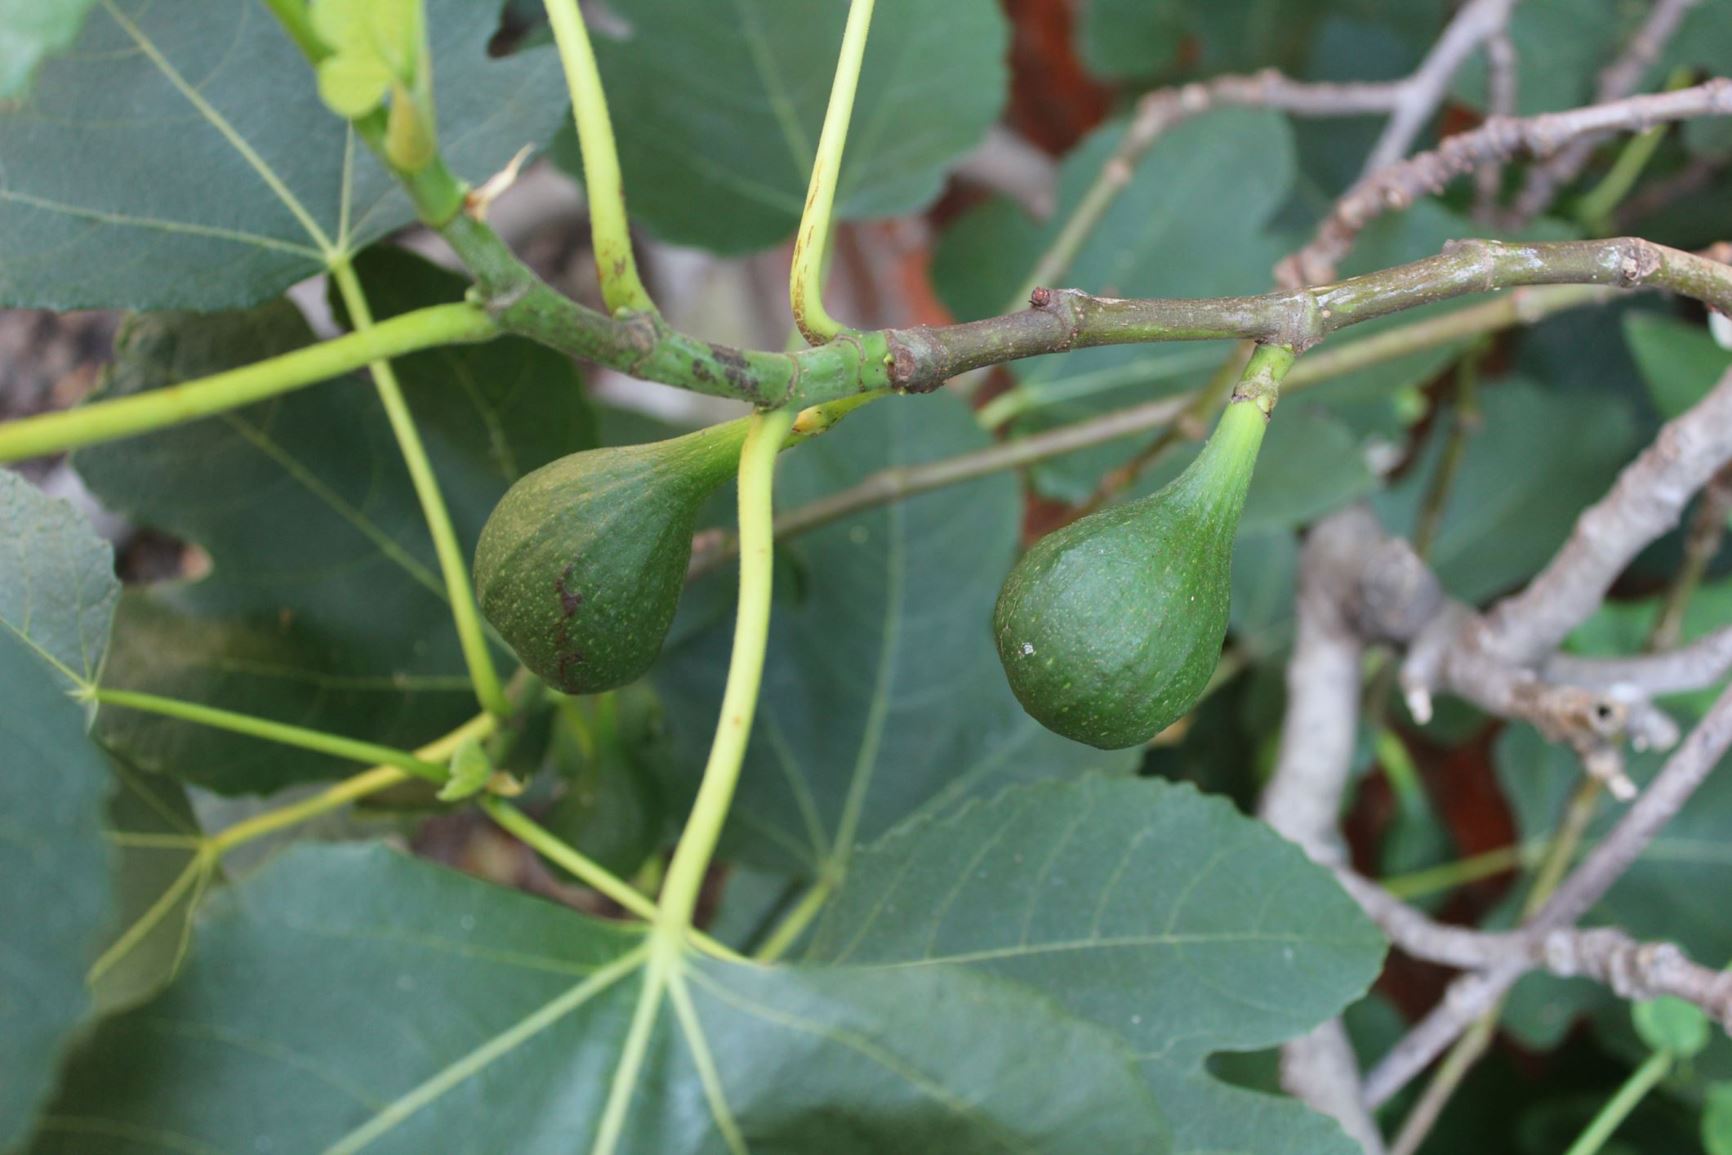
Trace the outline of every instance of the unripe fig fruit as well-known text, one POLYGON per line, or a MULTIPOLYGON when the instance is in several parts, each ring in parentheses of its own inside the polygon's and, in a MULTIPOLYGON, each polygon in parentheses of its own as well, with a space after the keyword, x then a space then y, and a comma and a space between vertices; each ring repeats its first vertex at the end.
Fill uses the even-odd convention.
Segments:
POLYGON ((1183 473, 1154 494, 1083 518, 1039 540, 1011 571, 997 603, 993 622, 999 654, 1015 696, 1032 716, 1057 734, 1107 750, 1143 744, 1183 715, 1198 701, 1218 662, 1228 622, 1230 565, 1234 535, 1268 417, 1253 399, 1229 403, 1209 443, 1183 473))
POLYGON ((749 422, 741 419, 652 444, 588 450, 557 460, 523 477, 505 494, 481 532, 473 570, 481 610, 526 666, 557 689, 572 694, 596 693, 626 685, 646 673, 660 652, 685 583, 697 513, 708 497, 735 472, 749 422))

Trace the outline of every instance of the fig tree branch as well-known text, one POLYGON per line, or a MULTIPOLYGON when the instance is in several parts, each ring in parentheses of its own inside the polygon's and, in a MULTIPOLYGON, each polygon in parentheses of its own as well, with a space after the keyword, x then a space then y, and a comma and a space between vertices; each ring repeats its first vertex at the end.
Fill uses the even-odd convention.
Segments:
POLYGON ((1650 649, 1658 651, 1676 647, 1683 631, 1685 615, 1690 602, 1725 540, 1728 518, 1732 516, 1732 468, 1723 468, 1704 489, 1685 536, 1684 556, 1668 590, 1650 634, 1650 649))
MULTIPOLYGON (((1732 744, 1732 692, 1729 688, 1617 824, 1565 881, 1532 919, 1528 933, 1543 934, 1569 928, 1593 907, 1686 803, 1732 744)), ((1437 1007, 1367 1076, 1366 1097, 1375 1107, 1425 1067, 1476 1018, 1494 1004, 1531 964, 1527 961, 1499 957, 1485 962, 1482 968, 1457 980, 1437 1007)), ((1449 940, 1451 957, 1457 964, 1475 965, 1460 951, 1465 940, 1457 934, 1449 940)), ((1400 931, 1401 923, 1390 921, 1388 904, 1367 905, 1372 916, 1400 931)), ((1411 922, 1404 947, 1433 950, 1411 935, 1411 922)))
POLYGON ((1293 653, 1286 670, 1287 705, 1274 769, 1259 804, 1259 816, 1321 863, 1345 861, 1338 820, 1358 731, 1358 708, 1365 637, 1351 615, 1363 566, 1385 535, 1373 516, 1362 507, 1350 507, 1319 522, 1308 535, 1301 554, 1293 653))
POLYGON ((1115 149, 1057 235, 1035 265, 1024 285, 1013 294, 1006 309, 1013 309, 1037 287, 1061 282, 1068 274, 1075 257, 1125 189, 1134 181, 1136 167, 1161 136, 1185 120, 1222 107, 1261 107, 1316 118, 1374 115, 1393 110, 1404 90, 1404 82, 1330 84, 1295 81, 1272 69, 1245 76, 1223 76, 1178 87, 1155 90, 1142 96, 1115 149))
POLYGON ((1732 669, 1732 625, 1706 635, 1694 642, 1661 652, 1618 658, 1593 658, 1560 653, 1549 658, 1541 668, 1547 681, 1593 689, 1610 689, 1619 685, 1634 685, 1655 696, 1698 691, 1722 681, 1732 669))
POLYGON ((442 230, 478 281, 479 299, 501 327, 638 377, 706 393, 741 398, 762 407, 809 405, 882 388, 917 393, 933 390, 966 370, 1077 348, 1180 340, 1249 339, 1304 350, 1351 324, 1459 296, 1534 284, 1583 284, 1666 288, 1732 310, 1732 270, 1713 261, 1634 239, 1526 244, 1462 241, 1439 256, 1333 284, 1248 297, 1135 300, 1096 297, 1078 290, 1037 290, 1027 310, 982 321, 866 332, 847 331, 827 344, 791 353, 744 351, 701 341, 672 329, 659 315, 643 313, 608 318, 558 293, 537 278, 481 223, 465 215, 442 230))
POLYGON ((1638 1001, 1671 994, 1696 1004, 1732 1030, 1732 971, 1716 970, 1691 961, 1681 948, 1666 942, 1644 943, 1615 928, 1531 928, 1519 931, 1487 932, 1440 923, 1414 908, 1391 898, 1380 886, 1346 869, 1337 869, 1337 877, 1402 952, 1417 959, 1469 970, 1520 966, 1523 972, 1538 968, 1561 977, 1586 977, 1605 984, 1621 997, 1638 1001))

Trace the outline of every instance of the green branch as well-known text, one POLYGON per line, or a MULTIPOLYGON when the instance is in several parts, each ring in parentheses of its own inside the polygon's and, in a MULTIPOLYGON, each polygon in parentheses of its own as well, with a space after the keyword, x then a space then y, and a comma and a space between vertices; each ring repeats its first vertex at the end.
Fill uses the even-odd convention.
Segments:
MULTIPOLYGON (((407 467, 435 548, 463 655, 481 708, 497 717, 506 717, 511 711, 492 657, 471 586, 468 565, 420 435, 389 360, 379 360, 370 364, 374 382, 407 467)), ((331 273, 357 332, 364 333, 374 328, 370 310, 359 281, 346 261, 332 264, 331 273)))
POLYGON ((790 280, 790 303, 797 327, 812 345, 821 345, 839 336, 843 327, 828 314, 823 302, 824 267, 830 243, 835 197, 874 8, 874 0, 852 0, 793 255, 790 280))
POLYGON ((546 0, 545 5, 567 81, 582 159, 595 259, 605 304, 613 312, 654 312, 655 304, 641 282, 634 255, 614 134, 594 54, 577 0, 546 0))
POLYGON ((1078 348, 1177 341, 1248 339, 1304 351, 1351 325, 1459 297, 1539 284, 1663 288, 1732 312, 1732 267, 1637 239, 1522 244, 1475 239, 1456 243, 1437 256, 1327 285, 1243 297, 1133 300, 1099 298, 1077 290, 1037 290, 1027 310, 976 322, 861 332, 847 331, 824 345, 791 353, 746 351, 705 342, 674 330, 656 314, 609 318, 555 292, 518 260, 490 228, 462 215, 442 231, 477 279, 480 298, 501 327, 630 375, 708 394, 734 397, 764 408, 814 404, 869 391, 928 392, 966 371, 1078 348))
POLYGON ((658 313, 641 313, 613 319, 571 300, 541 281, 486 224, 463 214, 441 229, 443 235, 476 278, 478 296, 501 327, 588 361, 614 368, 640 379, 660 382, 703 394, 741 399, 762 408, 812 405, 891 387, 892 356, 886 332, 848 334, 823 346, 792 353, 742 350, 701 340, 673 329, 658 313))
POLYGON ((500 336, 501 330, 484 311, 471 304, 450 304, 409 312, 373 327, 249 365, 177 385, 0 424, 0 463, 62 452, 82 446, 137 435, 207 417, 353 372, 375 361, 442 345, 481 342, 500 336))

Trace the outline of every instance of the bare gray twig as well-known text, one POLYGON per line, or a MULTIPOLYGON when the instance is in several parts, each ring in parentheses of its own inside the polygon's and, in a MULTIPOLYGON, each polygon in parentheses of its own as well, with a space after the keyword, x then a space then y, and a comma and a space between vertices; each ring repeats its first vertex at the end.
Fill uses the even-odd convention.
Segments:
POLYGON ((1642 943, 1618 928, 1547 928, 1534 924, 1516 931, 1486 932, 1440 923, 1397 899, 1375 883, 1351 871, 1337 868, 1337 878, 1404 954, 1423 960, 1466 969, 1482 969, 1522 964, 1562 977, 1586 977, 1605 984, 1624 999, 1642 1000, 1669 994, 1697 1004, 1732 1031, 1732 971, 1714 970, 1691 961, 1679 946, 1667 942, 1642 943))
POLYGON ((1220 107, 1264 107, 1311 118, 1379 114, 1393 109, 1404 88, 1403 83, 1338 84, 1297 82, 1272 69, 1249 75, 1230 75, 1147 93, 1141 99, 1119 143, 1060 231, 1012 300, 1012 308, 1038 286, 1063 282, 1078 252, 1134 176, 1137 165, 1162 135, 1183 121, 1220 107))
POLYGON ((1339 811, 1355 742, 1364 640, 1349 617, 1361 560, 1384 536, 1370 512, 1355 506, 1325 519, 1311 530, 1301 555, 1294 650, 1286 672, 1288 699, 1275 768, 1259 805, 1260 817, 1319 861, 1333 863, 1344 860, 1338 827, 1339 811))
POLYGON ((1522 954, 1519 932, 1497 934, 1437 922, 1416 908, 1398 899, 1376 883, 1349 869, 1337 865, 1335 872, 1338 882, 1401 951, 1413 958, 1465 969, 1477 968, 1522 954))
POLYGON ((1708 634, 1694 642, 1664 652, 1617 658, 1597 658, 1558 654, 1548 659, 1542 668, 1546 681, 1592 689, 1612 689, 1622 685, 1634 686, 1651 695, 1658 696, 1700 690, 1721 682, 1732 669, 1732 625, 1708 634))
MULTIPOLYGON (((1348 617, 1361 560, 1384 536, 1373 515, 1357 506, 1332 515, 1311 529, 1301 556, 1295 645, 1287 670, 1288 699, 1275 770, 1261 800, 1258 812, 1272 827, 1302 847, 1314 860, 1335 865, 1345 858, 1339 835, 1339 813, 1356 737, 1363 639, 1348 617)), ((1383 1152, 1381 1137, 1360 1095, 1358 1065, 1338 1019, 1282 1047, 1282 1084, 1291 1094, 1338 1121, 1369 1155, 1383 1152)))
POLYGON ((1600 603, 1611 582, 1641 548, 1672 524, 1689 498, 1732 458, 1732 377, 1730 372, 1701 402, 1664 428, 1601 501, 1583 513, 1571 538, 1529 587, 1484 616, 1446 598, 1418 556, 1354 514, 1340 515, 1307 547, 1299 594, 1300 633, 1290 673, 1290 700, 1277 772, 1263 806, 1268 819, 1336 869, 1343 885, 1404 951, 1471 970, 1367 1077, 1364 1097, 1374 1108, 1420 1072, 1535 964, 1615 978, 1622 988, 1694 992, 1717 1016, 1724 1013, 1727 986, 1664 949, 1612 946, 1607 935, 1589 939, 1572 955, 1566 932, 1597 902, 1683 805, 1732 743, 1732 689, 1728 689, 1621 820, 1521 931, 1497 935, 1440 925, 1342 868, 1334 824, 1357 715, 1358 655, 1366 640, 1390 641, 1407 647, 1401 678, 1422 719, 1434 690, 1447 689, 1502 717, 1522 718, 1577 749, 1591 771, 1623 788, 1620 742, 1624 736, 1663 747, 1676 740, 1675 725, 1647 699, 1652 693, 1713 683, 1732 661, 1732 638, 1717 634, 1684 649, 1638 658, 1588 661, 1551 656, 1565 635, 1600 603), (1494 625, 1524 643, 1502 651, 1492 644, 1494 625), (1337 533, 1350 548, 1326 549, 1337 533))

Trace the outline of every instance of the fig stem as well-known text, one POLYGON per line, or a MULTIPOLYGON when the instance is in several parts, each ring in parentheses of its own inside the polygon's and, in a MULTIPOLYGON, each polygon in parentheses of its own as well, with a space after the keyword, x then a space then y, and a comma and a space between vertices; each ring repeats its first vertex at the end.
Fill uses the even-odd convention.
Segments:
POLYGON ((793 410, 783 409, 755 414, 742 451, 739 465, 740 587, 734 642, 715 737, 693 808, 670 863, 660 902, 660 925, 667 934, 683 935, 690 929, 692 916, 736 789, 756 709, 768 643, 773 577, 773 482, 776 459, 796 417, 793 410))
MULTIPOLYGON (((502 719, 512 712, 492 657, 470 581, 468 563, 411 412, 389 360, 383 358, 369 365, 376 389, 396 439, 423 512, 439 564, 458 639, 478 701, 486 712, 502 719)), ((373 328, 373 320, 365 293, 348 260, 332 261, 330 274, 349 313, 353 330, 365 333, 373 328)))
POLYGON ((591 221, 592 242, 603 300, 611 312, 655 312, 656 305, 640 279, 633 248, 615 137, 597 64, 577 0, 545 0, 545 5, 569 89, 580 150, 591 221))
POLYGON ((874 9, 874 0, 852 0, 829 100, 810 179, 802 220, 796 236, 790 279, 790 303, 797 326, 810 344, 821 345, 837 336, 843 327, 828 314, 822 299, 825 258, 829 248, 838 180, 874 9))

